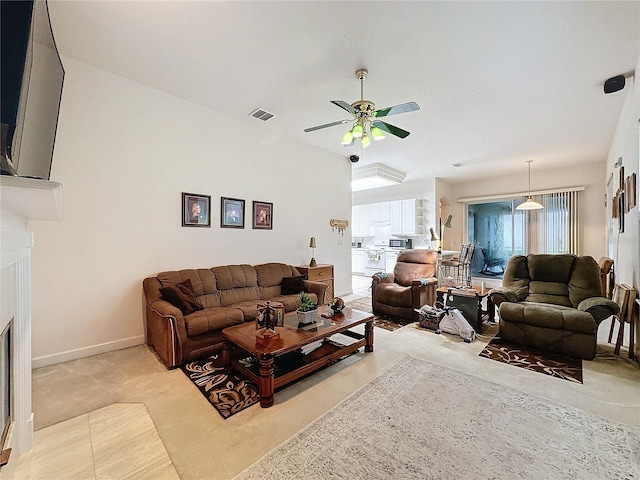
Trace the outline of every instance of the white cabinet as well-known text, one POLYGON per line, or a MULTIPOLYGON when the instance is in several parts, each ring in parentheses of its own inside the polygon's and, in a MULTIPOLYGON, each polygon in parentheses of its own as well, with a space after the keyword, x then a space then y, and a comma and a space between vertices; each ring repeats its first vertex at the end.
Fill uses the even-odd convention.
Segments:
POLYGON ((358 205, 352 207, 352 217, 353 231, 352 236, 359 237, 370 236, 371 234, 370 223, 371 225, 371 207, 368 203, 364 205, 358 205))
POLYGON ((365 256, 365 250, 352 250, 352 273, 362 275, 364 274, 365 256))
POLYGON ((400 200, 352 206, 352 213, 353 237, 363 237, 375 235, 372 229, 373 222, 390 222, 391 228, 391 235, 420 235, 425 234, 424 199, 408 199, 406 200, 400 200))
POLYGON ((392 235, 402 235, 402 203, 401 199, 396 201, 389 202, 390 207, 390 211, 391 231, 392 235))
POLYGON ((386 273, 393 273, 395 265, 397 260, 398 252, 394 251, 386 251, 386 265, 385 269, 386 273))

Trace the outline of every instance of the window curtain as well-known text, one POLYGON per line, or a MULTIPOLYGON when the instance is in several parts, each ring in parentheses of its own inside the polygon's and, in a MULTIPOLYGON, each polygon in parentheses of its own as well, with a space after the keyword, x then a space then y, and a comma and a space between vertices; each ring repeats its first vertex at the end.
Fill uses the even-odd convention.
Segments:
POLYGON ((580 191, 570 191, 533 196, 533 199, 543 205, 543 209, 539 210, 521 211, 519 216, 522 230, 525 234, 529 253, 542 253, 557 254, 568 253, 581 255, 580 210, 580 191))

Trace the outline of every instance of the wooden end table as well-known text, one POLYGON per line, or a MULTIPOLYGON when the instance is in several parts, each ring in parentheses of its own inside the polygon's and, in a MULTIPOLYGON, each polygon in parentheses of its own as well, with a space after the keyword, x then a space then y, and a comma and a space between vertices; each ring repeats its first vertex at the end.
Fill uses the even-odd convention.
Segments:
POLYGON ((274 390, 290 383, 325 366, 331 362, 364 346, 365 352, 372 352, 374 339, 373 330, 373 314, 345 307, 342 313, 324 319, 320 314, 331 311, 326 305, 318 309, 318 323, 299 327, 296 312, 285 314, 284 327, 276 327, 276 334, 272 337, 258 335, 263 330, 256 330, 254 321, 223 329, 223 362, 226 372, 235 369, 259 386, 261 407, 266 408, 274 404, 274 390), (233 351, 237 346, 259 360, 257 364, 249 365, 234 358, 233 351), (339 332, 356 341, 346 345, 341 345, 328 339, 339 332), (322 345, 305 355, 302 348, 320 340, 322 345), (365 323, 365 334, 361 335, 348 329, 365 323), (280 358, 282 364, 287 363, 286 367, 277 364, 280 358))
POLYGON ((485 314, 488 321, 493 322, 495 321, 495 305, 487 293, 491 290, 484 287, 475 285, 470 287, 440 287, 436 289, 436 300, 444 305, 445 295, 450 295, 451 290, 454 290, 464 295, 465 292, 473 294, 477 298, 478 302, 477 324, 475 329, 477 333, 482 333, 482 327, 484 316, 485 314), (487 307, 486 311, 482 309, 482 300, 486 298, 487 307))

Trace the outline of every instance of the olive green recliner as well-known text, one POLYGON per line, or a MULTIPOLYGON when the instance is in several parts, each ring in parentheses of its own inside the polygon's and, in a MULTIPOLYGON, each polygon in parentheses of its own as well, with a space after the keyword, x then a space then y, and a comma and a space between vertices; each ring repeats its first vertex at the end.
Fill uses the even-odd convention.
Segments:
POLYGON ((505 341, 586 359, 594 359, 596 351, 596 339, 598 326, 605 319, 619 312, 618 304, 602 296, 599 264, 592 257, 567 254, 531 254, 514 256, 508 260, 501 287, 490 290, 489 295, 499 310, 500 319, 499 334, 505 341))

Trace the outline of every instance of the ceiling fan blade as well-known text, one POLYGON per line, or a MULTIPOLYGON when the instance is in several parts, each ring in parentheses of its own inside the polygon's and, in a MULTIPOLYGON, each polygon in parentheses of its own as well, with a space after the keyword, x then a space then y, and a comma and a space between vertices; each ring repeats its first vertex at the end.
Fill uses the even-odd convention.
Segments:
POLYGON ((385 108, 376 110, 372 115, 375 117, 381 117, 403 113, 419 110, 420 108, 418 104, 414 102, 409 102, 407 103, 401 104, 390 107, 385 108))
POLYGON ((304 132, 309 132, 329 127, 333 126, 338 125, 344 124, 353 121, 351 120, 342 120, 340 121, 332 122, 330 123, 312 127, 304 129, 304 132))
POLYGON ((333 100, 330 102, 341 108, 354 115, 356 114, 356 110, 349 104, 341 100, 333 100))
POLYGON ((375 127, 377 127, 391 134, 401 138, 406 138, 411 133, 407 131, 382 121, 376 121, 371 124, 375 127))

